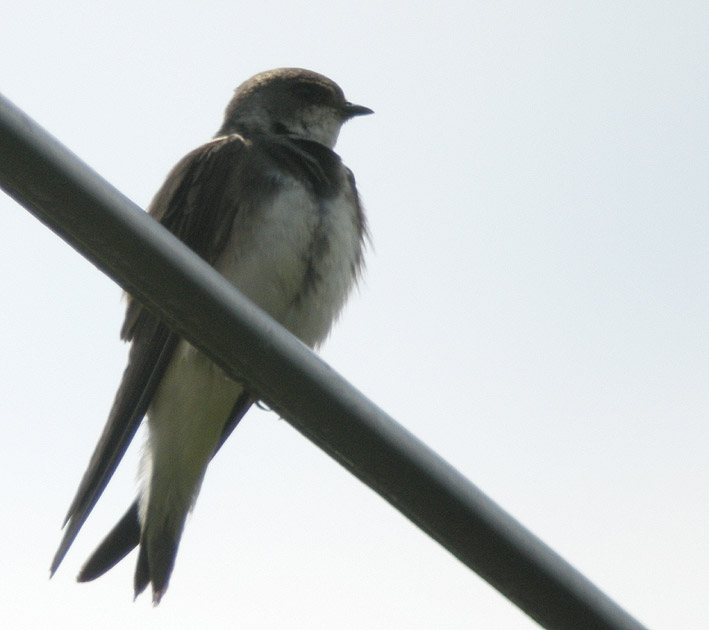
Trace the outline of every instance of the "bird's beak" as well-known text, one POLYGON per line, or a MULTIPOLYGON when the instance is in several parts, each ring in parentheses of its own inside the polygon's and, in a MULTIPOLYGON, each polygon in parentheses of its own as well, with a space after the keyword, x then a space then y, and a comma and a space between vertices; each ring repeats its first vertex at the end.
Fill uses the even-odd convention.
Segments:
POLYGON ((367 107, 347 102, 342 107, 343 113, 347 119, 357 116, 373 114, 374 112, 373 110, 367 107))

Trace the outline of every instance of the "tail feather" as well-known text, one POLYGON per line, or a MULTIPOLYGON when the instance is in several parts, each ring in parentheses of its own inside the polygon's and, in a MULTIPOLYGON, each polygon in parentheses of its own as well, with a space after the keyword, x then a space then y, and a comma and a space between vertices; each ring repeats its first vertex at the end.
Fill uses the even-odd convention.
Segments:
POLYGON ((133 550, 140 542, 141 529, 139 517, 138 504, 137 499, 117 524, 109 533, 83 566, 77 578, 78 582, 86 582, 96 579, 108 571, 133 550))
POLYGON ((140 549, 134 579, 134 591, 136 599, 152 582, 155 603, 157 604, 167 588, 177 552, 178 543, 173 542, 173 536, 164 532, 150 543, 146 540, 141 540, 141 529, 137 499, 85 563, 77 577, 78 582, 89 582, 101 576, 112 568, 140 544, 140 549))
POLYGON ((145 545, 141 545, 135 572, 134 577, 134 598, 137 598, 147 587, 151 580, 150 577, 150 571, 148 561, 147 548, 145 545))
POLYGON ((158 535, 153 536, 149 533, 144 532, 141 542, 138 562, 136 569, 134 585, 136 598, 145 589, 148 583, 152 584, 153 604, 157 606, 168 587, 170 578, 173 570, 184 523, 184 518, 179 525, 177 532, 167 525, 158 535))

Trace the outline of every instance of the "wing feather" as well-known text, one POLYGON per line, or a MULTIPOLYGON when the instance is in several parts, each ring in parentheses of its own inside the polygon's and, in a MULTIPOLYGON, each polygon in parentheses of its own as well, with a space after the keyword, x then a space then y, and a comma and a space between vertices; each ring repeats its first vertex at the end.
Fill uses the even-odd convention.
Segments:
MULTIPOLYGON (((172 357, 179 337, 139 302, 130 297, 120 337, 132 342, 128 363, 104 429, 64 521, 65 533, 51 565, 51 574, 55 572, 111 478, 137 431, 172 357)), ((239 136, 233 135, 215 139, 191 152, 176 165, 155 197, 148 212, 152 216, 209 263, 213 264, 225 246, 240 204, 240 192, 243 188, 242 174, 249 171, 243 162, 249 158, 246 142, 239 136)))

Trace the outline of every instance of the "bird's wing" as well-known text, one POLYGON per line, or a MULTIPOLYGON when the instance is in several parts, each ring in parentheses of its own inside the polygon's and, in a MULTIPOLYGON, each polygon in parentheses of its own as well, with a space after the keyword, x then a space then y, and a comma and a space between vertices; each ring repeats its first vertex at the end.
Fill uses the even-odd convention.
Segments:
MULTIPOLYGON (((51 565, 51 574, 55 572, 95 504, 107 485, 143 418, 171 359, 179 337, 137 301, 130 297, 121 337, 132 342, 128 363, 105 427, 64 521, 65 533, 51 565)), ((149 213, 209 263, 213 264, 225 246, 239 207, 243 205, 244 174, 253 171, 252 165, 244 165, 250 159, 247 146, 241 137, 234 135, 218 138, 196 149, 177 164, 152 202, 149 213)))

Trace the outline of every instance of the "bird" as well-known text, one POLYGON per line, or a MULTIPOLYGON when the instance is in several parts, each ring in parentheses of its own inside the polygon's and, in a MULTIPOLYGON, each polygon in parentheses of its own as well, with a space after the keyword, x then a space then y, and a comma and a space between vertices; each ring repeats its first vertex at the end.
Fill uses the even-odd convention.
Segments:
MULTIPOLYGON (((336 82, 318 73, 300 68, 279 68, 257 74, 238 86, 226 109, 222 125, 212 139, 184 156, 172 169, 148 208, 148 213, 207 262, 253 302, 313 350, 323 342, 362 273, 364 252, 370 235, 354 177, 334 149, 342 125, 352 118, 373 113, 369 108, 349 102, 336 82)), ((63 523, 64 534, 50 567, 50 576, 55 573, 112 476, 143 419, 147 425, 146 444, 140 465, 141 481, 136 500, 85 563, 77 578, 81 583, 101 576, 138 546, 133 588, 136 599, 150 584, 154 605, 158 604, 167 590, 188 513, 193 510, 208 464, 249 408, 257 401, 245 383, 236 383, 209 359, 129 295, 120 338, 131 343, 127 365, 103 431, 63 523)))

